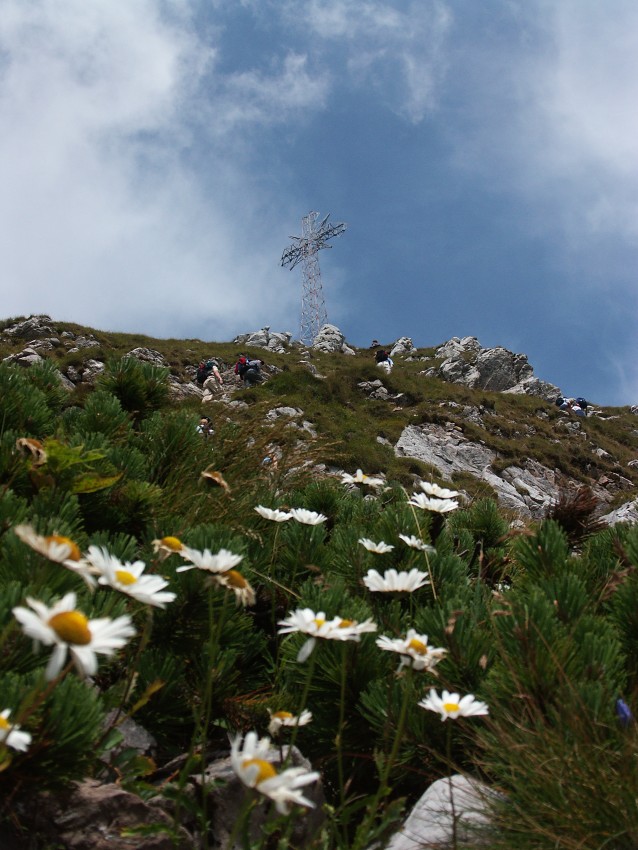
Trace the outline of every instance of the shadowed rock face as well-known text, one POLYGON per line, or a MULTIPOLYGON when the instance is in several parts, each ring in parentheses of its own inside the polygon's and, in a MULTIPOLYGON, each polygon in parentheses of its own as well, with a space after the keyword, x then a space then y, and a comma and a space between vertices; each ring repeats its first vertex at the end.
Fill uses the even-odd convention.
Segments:
POLYGON ((454 383, 458 383, 473 389, 483 389, 499 392, 510 391, 543 396, 549 398, 559 395, 560 391, 557 387, 534 377, 533 370, 525 354, 516 354, 502 347, 482 348, 476 337, 466 337, 461 339, 454 337, 436 350, 435 356, 443 359, 439 366, 428 370, 426 374, 454 383))

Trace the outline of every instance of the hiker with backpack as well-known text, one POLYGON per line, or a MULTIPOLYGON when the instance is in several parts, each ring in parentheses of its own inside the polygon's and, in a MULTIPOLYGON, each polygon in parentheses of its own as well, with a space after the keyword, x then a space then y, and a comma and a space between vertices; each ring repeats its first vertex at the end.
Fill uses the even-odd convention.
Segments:
POLYGON ((377 365, 385 370, 389 374, 391 371, 393 366, 393 362, 389 355, 385 349, 379 349, 375 354, 375 361, 377 365))
POLYGON ((245 386, 250 387, 254 386, 262 381, 263 377, 261 373, 261 367, 264 363, 264 361, 260 359, 247 359, 242 376, 245 386))
POLYGON ((217 384, 222 385, 223 381, 219 369, 218 361, 214 359, 210 359, 206 361, 200 361, 196 374, 196 381, 202 387, 207 379, 212 376, 217 384))

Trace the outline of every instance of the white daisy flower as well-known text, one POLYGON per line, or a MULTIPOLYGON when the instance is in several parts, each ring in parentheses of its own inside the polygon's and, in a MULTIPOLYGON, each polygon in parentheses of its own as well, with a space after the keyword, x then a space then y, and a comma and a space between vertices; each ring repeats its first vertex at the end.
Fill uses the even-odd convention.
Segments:
POLYGON ((452 499, 460 495, 459 491, 452 490, 440 487, 440 486, 434 483, 420 481, 419 485, 426 495, 436 498, 443 499, 452 499))
POLYGON ((268 520, 276 522, 283 522, 292 518, 292 514, 278 509, 271 509, 261 505, 257 505, 254 509, 262 517, 268 520))
POLYGON ((85 560, 101 574, 98 583, 109 586, 143 603, 156 607, 165 608, 166 603, 173 601, 177 597, 175 593, 162 590, 169 585, 161 576, 153 575, 143 575, 145 564, 141 561, 123 563, 115 556, 109 553, 106 549, 95 546, 90 546, 85 560))
POLYGON ((194 567, 214 573, 222 573, 234 568, 243 560, 243 556, 234 554, 228 550, 221 548, 218 553, 213 554, 207 549, 200 551, 183 545, 180 552, 181 556, 192 563, 178 567, 175 572, 182 572, 192 570, 194 567))
POLYGON ((418 493, 413 495, 407 503, 421 509, 443 514, 454 510, 459 507, 459 503, 449 499, 439 499, 429 497, 422 493, 418 493))
POLYGON ((217 574, 213 577, 218 586, 230 589, 234 592, 237 604, 241 604, 245 607, 254 605, 255 601, 255 593, 252 587, 246 579, 237 570, 231 569, 224 572, 217 574))
POLYGON ((22 524, 14 527, 13 531, 21 541, 40 554, 52 561, 60 564, 80 576, 91 589, 95 587, 96 582, 91 574, 91 570, 83 559, 80 549, 74 541, 67 537, 55 534, 47 536, 39 535, 30 525, 22 524))
POLYGON ((107 618, 88 620, 86 616, 75 608, 76 602, 76 593, 68 593, 50 608, 42 602, 28 597, 27 602, 31 610, 24 607, 13 607, 13 614, 20 623, 25 634, 43 644, 54 648, 45 673, 47 680, 53 680, 64 667, 68 651, 82 676, 93 676, 97 670, 96 653, 111 655, 126 644, 127 640, 136 633, 130 617, 125 615, 114 620, 107 618))
POLYGON ((163 560, 173 554, 180 553, 184 547, 181 541, 176 536, 167 536, 160 539, 156 539, 151 542, 155 553, 163 560))
POLYGON ((290 512, 291 517, 300 523, 313 526, 318 525, 326 521, 327 517, 323 514, 301 508, 292 508, 290 512))
POLYGON ((429 648, 427 635, 418 634, 414 629, 409 629, 405 638, 392 639, 386 636, 381 636, 375 642, 380 649, 397 653, 402 656, 399 667, 399 671, 405 666, 421 671, 427 669, 431 671, 447 652, 442 648, 429 648))
POLYGON ((490 712, 486 703, 476 700, 471 693, 461 698, 458 693, 451 693, 444 689, 440 698, 435 689, 431 689, 429 695, 418 703, 419 707, 439 713, 442 721, 448 719, 455 719, 460 716, 464 717, 469 716, 486 715, 490 712))
POLYGON ((357 541, 369 551, 379 554, 383 554, 392 551, 395 547, 382 541, 376 543, 370 539, 366 538, 361 538, 357 541))
POLYGON ((408 571, 398 571, 393 568, 385 571, 382 577, 378 571, 371 569, 363 579, 364 585, 370 590, 374 592, 412 592, 429 583, 428 574, 415 568, 408 571))
POLYGON ((21 731, 19 725, 13 724, 9 721, 10 713, 10 709, 5 709, 0 714, 0 746, 4 745, 21 752, 25 752, 31 743, 32 737, 28 732, 21 731))
POLYGON ((248 732, 242 744, 242 735, 237 735, 231 742, 231 764, 235 773, 245 785, 256 790, 273 801, 279 813, 287 815, 294 804, 314 808, 314 803, 303 796, 300 789, 316 781, 321 774, 299 767, 290 767, 278 773, 268 756, 272 753, 269 737, 259 738, 255 732, 248 732))
POLYGON ((307 710, 302 711, 300 715, 296 716, 287 711, 280 711, 272 712, 269 708, 270 722, 268 728, 269 735, 276 735, 282 727, 289 727, 302 726, 308 724, 312 719, 312 713, 307 710))
POLYGON ((382 487, 385 483, 383 479, 369 476, 363 473, 361 469, 357 469, 355 475, 352 475, 344 472, 341 479, 341 483, 349 485, 352 484, 363 484, 375 488, 382 487))
POLYGON ((409 535, 398 534, 399 538, 407 545, 412 548, 435 555, 436 551, 435 547, 425 543, 419 538, 413 535, 409 535))
POLYGON ((310 636, 299 652, 297 658, 297 662, 304 662, 310 655, 316 644, 317 638, 344 641, 351 640, 359 642, 361 634, 376 631, 376 625, 369 619, 361 623, 345 619, 338 616, 328 621, 324 612, 315 613, 310 608, 296 610, 289 614, 288 618, 278 623, 281 627, 278 634, 286 634, 298 632, 310 636))

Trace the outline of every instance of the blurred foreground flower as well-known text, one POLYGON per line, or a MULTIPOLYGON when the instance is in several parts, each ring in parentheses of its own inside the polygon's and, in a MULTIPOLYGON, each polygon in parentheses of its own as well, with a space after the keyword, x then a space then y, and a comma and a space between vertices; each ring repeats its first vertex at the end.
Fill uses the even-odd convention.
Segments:
POLYGON ((459 507, 459 503, 450 499, 439 499, 429 497, 422 493, 418 493, 413 495, 411 499, 407 503, 420 509, 442 514, 455 510, 459 507))
POLYGON ((432 497, 440 499, 453 499, 461 494, 459 491, 451 490, 445 488, 441 488, 438 484, 421 481, 419 485, 426 495, 432 497))
POLYGON ((626 702, 622 698, 618 698, 615 705, 616 713, 620 723, 625 729, 633 722, 634 718, 630 708, 626 702))
POLYGON ((346 641, 350 640, 358 642, 362 633, 377 631, 377 626, 369 619, 361 623, 337 617, 327 621, 324 612, 315 613, 309 607, 291 612, 286 619, 277 623, 282 627, 278 630, 280 634, 299 633, 311 635, 301 648, 297 657, 297 662, 304 662, 310 655, 316 644, 317 638, 331 640, 346 641))
POLYGON ((205 480, 222 488, 226 493, 230 493, 231 489, 220 471, 210 469, 210 467, 200 473, 200 474, 205 480))
POLYGON ((321 774, 298 767, 287 768, 279 773, 267 757, 271 746, 270 739, 266 737, 259 739, 255 732, 248 732, 242 745, 242 735, 237 735, 231 742, 231 762, 234 772, 245 785, 256 790, 273 801, 278 812, 285 815, 289 813, 293 805, 314 807, 314 803, 303 796, 300 789, 316 781, 321 774))
POLYGON ((32 737, 28 732, 21 731, 19 725, 9 722, 10 710, 5 708, 0 714, 0 746, 5 745, 21 752, 25 752, 30 744, 32 737))
POLYGON ((375 488, 382 487, 385 483, 383 479, 369 476, 363 473, 361 469, 357 469, 355 475, 353 475, 343 472, 341 480, 341 484, 364 484, 370 487, 375 488))
POLYGON ((162 561, 171 555, 181 553, 182 549, 184 548, 182 542, 177 537, 171 536, 167 536, 160 539, 156 539, 152 541, 152 545, 155 552, 160 558, 162 561))
POLYGON ((399 672, 404 666, 411 667, 418 671, 427 670, 432 671, 445 655, 447 650, 440 648, 429 648, 427 635, 419 634, 413 629, 409 629, 405 638, 399 638, 393 639, 386 636, 379 637, 376 641, 377 646, 382 650, 395 652, 401 655, 401 661, 399 667, 399 672))
POLYGON ((412 548, 432 554, 436 553, 436 548, 426 543, 416 536, 399 534, 399 538, 407 545, 412 548))
POLYGON ((469 716, 486 715, 490 712, 486 703, 476 700, 471 693, 461 698, 458 693, 451 693, 444 689, 440 698, 435 689, 431 689, 428 697, 418 703, 419 707, 439 713, 442 721, 448 719, 455 719, 460 716, 464 717, 469 716))
POLYGON ((254 605, 255 601, 255 593, 252 587, 242 574, 232 568, 224 572, 218 573, 213 577, 216 584, 221 587, 227 588, 233 591, 235 595, 237 604, 241 604, 245 607, 254 605))
POLYGON ((392 551, 395 547, 382 541, 376 543, 370 539, 366 538, 361 538, 357 541, 369 551, 379 554, 384 554, 392 551))
POLYGON ((259 505, 255 507, 255 511, 261 515, 265 519, 276 522, 283 522, 292 519, 292 513, 282 511, 278 509, 272 509, 259 505))
POLYGON ((32 610, 20 606, 13 608, 13 613, 26 635, 47 646, 53 645, 54 649, 45 671, 47 681, 55 678, 64 666, 69 650, 81 676, 93 676, 97 670, 96 653, 111 655, 126 644, 127 640, 136 633, 130 617, 125 615, 113 620, 106 618, 90 620, 81 612, 75 609, 76 593, 68 593, 50 608, 42 602, 28 597, 26 602, 32 610))
POLYGON ((166 603, 173 601, 177 594, 163 590, 169 583, 160 576, 152 575, 143 575, 145 564, 141 561, 123 563, 115 556, 111 554, 103 547, 90 546, 85 560, 101 574, 98 581, 100 585, 106 585, 127 595, 143 603, 156 607, 165 608, 166 603))
POLYGON ((377 592, 412 592, 429 583, 428 574, 415 568, 408 571, 398 571, 393 568, 385 571, 382 577, 378 571, 371 569, 363 579, 363 583, 370 591, 377 592))
POLYGON ((42 465, 47 462, 48 456, 43 444, 37 439, 24 437, 16 439, 16 447, 22 455, 28 457, 30 456, 34 467, 42 465))
POLYGON ((214 573, 222 573, 235 567, 243 560, 243 556, 234 554, 228 550, 221 548, 218 553, 214 554, 207 549, 202 551, 182 546, 180 553, 184 559, 192 562, 188 565, 183 565, 177 568, 175 572, 182 572, 191 570, 196 568, 214 573))
POLYGON ((91 574, 92 570, 82 558, 81 550, 74 541, 67 537, 55 534, 48 536, 43 536, 37 533, 30 525, 22 524, 14 527, 13 531, 21 541, 40 554, 52 561, 61 564, 81 577, 91 589, 97 584, 91 574))
POLYGON ((268 728, 269 735, 276 735, 283 726, 289 727, 302 726, 308 724, 312 719, 312 713, 307 710, 302 711, 300 715, 296 716, 287 711, 282 711, 272 712, 269 708, 270 722, 268 728))
POLYGON ((313 526, 318 525, 326 521, 327 517, 323 514, 301 508, 291 508, 290 513, 291 517, 300 523, 313 526))

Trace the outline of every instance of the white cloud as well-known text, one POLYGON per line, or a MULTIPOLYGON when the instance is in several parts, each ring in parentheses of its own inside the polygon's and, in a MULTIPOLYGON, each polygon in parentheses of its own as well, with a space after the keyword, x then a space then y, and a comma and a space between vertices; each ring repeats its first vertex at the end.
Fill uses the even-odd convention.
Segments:
MULTIPOLYGON (((0 184, 0 250, 4 283, 3 310, 6 316, 38 311, 111 329, 136 329, 163 335, 187 334, 195 323, 219 338, 229 337, 229 328, 245 328, 268 318, 287 327, 295 285, 282 272, 270 304, 262 297, 267 283, 277 274, 276 261, 281 248, 258 220, 263 197, 236 160, 234 145, 200 141, 202 91, 215 73, 215 46, 204 41, 190 18, 188 5, 147 0, 132 3, 74 0, 5 0, 0 25, 0 184), (205 151, 196 158, 191 150, 199 144, 205 151)), ((251 99, 254 120, 264 120, 267 97, 304 63, 290 56, 278 81, 268 80, 260 92, 258 79, 230 79, 227 90, 251 99)), ((233 98, 217 99, 217 113, 229 128, 235 123, 224 114, 233 110, 233 98)), ((299 100, 298 90, 279 98, 279 107, 299 100)))
MULTIPOLYGON (((371 86, 385 106, 413 123, 419 123, 436 105, 439 85, 446 71, 445 44, 453 19, 448 4, 438 1, 426 4, 418 0, 407 5, 377 0, 312 0, 303 3, 288 2, 285 7, 285 15, 288 25, 304 31, 313 43, 315 51, 321 50, 320 43, 338 45, 345 55, 344 61, 349 79, 340 82, 365 89, 371 86)), ((325 55, 324 61, 329 62, 331 56, 325 55)))

